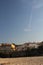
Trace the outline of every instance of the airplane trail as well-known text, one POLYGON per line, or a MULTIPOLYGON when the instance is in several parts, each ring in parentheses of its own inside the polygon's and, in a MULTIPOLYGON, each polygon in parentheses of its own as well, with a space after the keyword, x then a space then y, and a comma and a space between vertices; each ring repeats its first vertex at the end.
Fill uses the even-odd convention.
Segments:
POLYGON ((27 26, 28 27, 23 30, 27 32, 28 31, 32 31, 32 12, 33 8, 31 9, 30 20, 28 17, 28 9, 27 11, 26 22, 28 21, 29 22, 27 26))

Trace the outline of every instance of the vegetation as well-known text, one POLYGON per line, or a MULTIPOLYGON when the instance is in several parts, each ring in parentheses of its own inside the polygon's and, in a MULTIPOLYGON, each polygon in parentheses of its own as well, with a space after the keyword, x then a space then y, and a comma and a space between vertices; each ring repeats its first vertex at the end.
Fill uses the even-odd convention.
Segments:
POLYGON ((6 45, 7 44, 2 44, 2 46, 0 46, 0 57, 23 57, 36 56, 43 56, 43 42, 39 42, 41 43, 27 43, 20 45, 16 45, 13 43, 12 47, 13 45, 12 49, 11 47, 12 46, 8 44, 6 45), (14 44, 15 46, 13 46, 14 44))

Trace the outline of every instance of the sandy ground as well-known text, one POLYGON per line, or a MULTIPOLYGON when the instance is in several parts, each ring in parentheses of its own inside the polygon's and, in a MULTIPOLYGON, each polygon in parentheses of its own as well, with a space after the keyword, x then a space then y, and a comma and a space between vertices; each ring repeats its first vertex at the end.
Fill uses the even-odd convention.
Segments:
POLYGON ((0 65, 43 65, 43 56, 41 57, 28 57, 16 58, 0 58, 0 65))

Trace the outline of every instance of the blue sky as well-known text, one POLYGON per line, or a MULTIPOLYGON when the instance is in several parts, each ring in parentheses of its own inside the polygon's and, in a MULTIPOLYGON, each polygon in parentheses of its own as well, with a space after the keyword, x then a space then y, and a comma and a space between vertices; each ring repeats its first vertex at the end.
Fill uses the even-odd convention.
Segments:
POLYGON ((36 41, 43 41, 43 0, 0 0, 0 42, 8 42, 12 43, 13 42, 17 44, 20 43, 20 44, 26 42, 30 41, 28 42, 36 41))

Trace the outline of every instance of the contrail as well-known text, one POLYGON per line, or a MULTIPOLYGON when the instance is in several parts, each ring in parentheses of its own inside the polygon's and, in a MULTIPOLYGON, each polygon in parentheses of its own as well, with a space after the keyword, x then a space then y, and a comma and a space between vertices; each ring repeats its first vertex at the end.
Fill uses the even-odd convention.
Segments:
POLYGON ((28 9, 27 12, 27 17, 26 15, 27 19, 26 17, 26 23, 29 19, 29 22, 26 29, 23 30, 26 31, 32 31, 32 9, 31 9, 30 20, 28 17, 28 9))
POLYGON ((28 24, 26 29, 24 29, 24 31, 32 31, 32 11, 33 11, 33 9, 39 9, 39 8, 43 7, 43 0, 33 0, 33 2, 32 2, 32 8, 31 8, 30 21, 28 17, 29 14, 28 14, 28 8, 27 9, 26 21, 28 24), (29 23, 28 23, 29 22, 29 23))
POLYGON ((28 29, 32 30, 32 9, 31 11, 30 18, 28 26, 28 29))

